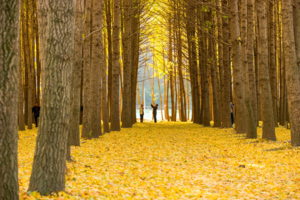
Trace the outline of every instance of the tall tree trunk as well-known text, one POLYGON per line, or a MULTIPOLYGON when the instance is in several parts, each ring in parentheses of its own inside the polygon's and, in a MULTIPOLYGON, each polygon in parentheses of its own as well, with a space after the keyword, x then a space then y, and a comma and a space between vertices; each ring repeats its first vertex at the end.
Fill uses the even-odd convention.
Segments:
POLYGON ((257 41, 259 46, 258 49, 259 69, 259 79, 261 91, 262 91, 261 96, 262 109, 263 129, 263 138, 274 141, 276 140, 275 129, 273 110, 271 91, 270 84, 269 74, 268 59, 268 51, 267 28, 267 21, 265 7, 265 0, 258 0, 256 6, 257 9, 259 27, 258 30, 259 36, 257 41))
POLYGON ((90 49, 91 43, 91 38, 89 37, 91 30, 91 0, 86 0, 85 3, 85 9, 84 34, 85 36, 83 46, 83 62, 84 60, 83 67, 83 121, 81 138, 88 138, 92 135, 90 135, 91 127, 91 105, 90 100, 91 90, 90 85, 91 87, 90 81, 91 73, 91 47, 90 49))
POLYGON ((28 129, 32 129, 32 75, 31 70, 32 72, 32 67, 30 61, 30 55, 29 38, 28 23, 29 13, 28 9, 29 5, 27 0, 26 2, 26 15, 24 9, 22 9, 23 15, 24 16, 26 16, 22 24, 23 32, 23 37, 22 37, 25 42, 24 43, 24 51, 25 55, 24 55, 26 63, 27 75, 27 84, 29 85, 26 85, 27 89, 27 121, 26 119, 28 129))
MULTIPOLYGON (((230 53, 229 46, 225 44, 224 44, 222 49, 219 50, 224 52, 223 53, 223 61, 224 71, 224 77, 223 98, 223 109, 222 113, 223 113, 222 121, 222 125, 226 128, 232 127, 231 123, 230 106, 230 94, 231 78, 230 57, 230 53)), ((223 17, 222 29, 223 33, 223 40, 228 43, 229 43, 230 38, 229 31, 229 23, 226 18, 225 20, 223 17)), ((228 16, 228 0, 222 0, 222 11, 224 14, 228 16)))
POLYGON ((31 55, 32 71, 32 105, 34 105, 36 101, 37 103, 36 92, 36 77, 35 62, 36 58, 35 53, 35 36, 36 32, 35 25, 35 19, 34 14, 35 16, 34 7, 34 0, 30 0, 30 10, 31 18, 30 22, 31 32, 31 53, 32 51, 31 55))
POLYGON ((280 80, 281 72, 280 74, 281 66, 281 47, 279 40, 280 42, 280 38, 279 34, 280 32, 279 11, 279 0, 275 0, 275 38, 275 42, 276 48, 275 46, 276 51, 275 52, 276 62, 277 76, 277 111, 276 109, 277 115, 277 124, 280 123, 280 80))
MULTIPOLYGON (((177 47, 177 56, 178 66, 179 84, 179 98, 180 110, 179 110, 181 117, 181 121, 186 121, 185 115, 184 112, 184 98, 185 94, 184 87, 183 76, 182 71, 183 73, 182 64, 182 45, 181 22, 181 18, 180 14, 181 14, 180 10, 178 8, 180 6, 177 6, 177 31, 176 34, 178 42, 177 47)), ((194 65, 193 67, 195 67, 194 65)))
MULTIPOLYGON (((210 114, 209 110, 210 106, 209 97, 209 72, 207 60, 208 56, 208 44, 207 33, 204 33, 204 31, 201 32, 203 33, 202 37, 204 41, 203 44, 203 51, 204 49, 203 56, 203 67, 201 80, 202 80, 201 88, 202 90, 202 109, 203 121, 203 125, 209 127, 210 125, 210 114)), ((206 12, 204 15, 204 21, 208 20, 207 19, 206 12)))
POLYGON ((249 86, 249 76, 248 72, 249 72, 248 68, 247 51, 247 0, 242 0, 241 3, 241 13, 242 17, 241 26, 241 41, 242 39, 241 46, 241 56, 243 71, 243 87, 244 97, 245 109, 247 121, 247 138, 257 138, 257 127, 254 119, 252 106, 251 104, 251 100, 249 86))
POLYGON ((293 14, 293 18, 294 26, 293 24, 294 29, 294 33, 296 52, 297 63, 299 70, 300 68, 300 0, 294 0, 293 4, 294 6, 293 14))
POLYGON ((256 95, 257 103, 257 126, 259 126, 259 121, 261 121, 261 99, 259 83, 259 74, 258 69, 259 65, 258 48, 258 25, 257 14, 256 16, 256 20, 255 35, 256 35, 254 52, 255 62, 255 77, 256 87, 256 91, 257 97, 256 95))
POLYGON ((164 78, 164 110, 165 118, 168 122, 169 120, 169 111, 168 100, 169 98, 168 99, 169 90, 168 86, 169 80, 168 78, 169 74, 167 74, 165 59, 165 55, 164 48, 163 49, 163 62, 164 78))
POLYGON ((270 53, 269 51, 270 71, 270 82, 272 98, 273 107, 274 123, 275 126, 278 127, 277 118, 277 72, 275 58, 276 60, 275 44, 275 37, 274 18, 274 8, 273 4, 275 3, 275 0, 272 0, 269 4, 269 11, 268 15, 269 19, 269 33, 270 31, 269 38, 270 43, 269 46, 270 53))
POLYGON ((75 28, 76 26, 75 39, 75 59, 73 82, 72 101, 71 119, 70 130, 70 144, 76 146, 80 146, 80 136, 79 127, 81 111, 80 107, 81 91, 80 93, 81 87, 81 82, 82 76, 81 78, 82 66, 82 44, 83 24, 84 4, 84 0, 77 0, 76 3, 76 22, 75 28))
POLYGON ((256 125, 258 124, 257 107, 257 100, 256 83, 255 76, 253 59, 254 55, 253 53, 254 51, 254 30, 253 26, 254 19, 253 8, 254 8, 253 4, 253 0, 248 0, 247 3, 247 57, 248 67, 249 81, 249 85, 251 100, 252 111, 254 119, 256 125))
POLYGON ((217 15, 218 36, 218 38, 219 42, 217 43, 218 49, 217 48, 218 58, 216 53, 215 56, 216 57, 217 57, 219 71, 220 72, 216 75, 219 76, 219 81, 218 88, 219 98, 220 106, 219 104, 220 118, 220 126, 221 126, 223 119, 224 112, 223 114, 224 101, 223 103, 224 92, 223 87, 224 89, 224 75, 223 56, 223 31, 222 24, 221 5, 221 0, 218 0, 216 3, 216 7, 218 12, 217 15))
MULTIPOLYGON (((23 111, 24 107, 23 94, 23 84, 22 82, 23 72, 22 68, 23 69, 21 60, 21 49, 19 51, 20 51, 19 55, 20 57, 20 61, 18 75, 18 94, 18 123, 19 131, 23 131, 25 130, 24 115, 23 111)), ((21 47, 21 45, 20 44, 20 49, 21 47)))
POLYGON ((283 30, 284 38, 284 48, 286 51, 285 55, 286 63, 286 73, 287 87, 288 97, 289 117, 291 124, 291 142, 292 146, 300 146, 300 89, 299 70, 297 64, 297 58, 295 44, 295 38, 293 34, 293 25, 292 4, 291 0, 283 0, 282 5, 283 30))
MULTIPOLYGON (((102 96, 101 94, 102 102, 101 100, 102 107, 102 111, 103 127, 104 127, 103 131, 104 133, 108 133, 110 132, 109 125, 109 120, 107 102, 107 87, 106 64, 106 39, 105 34, 103 37, 101 36, 102 40, 103 44, 101 51, 103 52, 103 57, 101 61, 101 76, 102 86, 101 90, 102 96)), ((104 28, 103 20, 104 4, 104 3, 105 2, 101 1, 101 6, 102 8, 100 16, 100 22, 104 28), (102 20, 102 24, 101 22, 102 20)), ((102 31, 100 31, 100 33, 102 36, 102 31)))
POLYGON ((238 4, 237 0, 229 0, 229 6, 230 10, 229 14, 230 24, 230 29, 232 48, 232 54, 233 76, 234 91, 235 101, 235 111, 236 109, 235 122, 236 126, 235 126, 237 133, 246 133, 247 131, 247 122, 245 112, 244 102, 243 87, 243 83, 242 79, 243 77, 243 73, 241 59, 241 47, 239 44, 240 31, 238 13, 238 4))
POLYGON ((5 0, 1 0, 0 15, 0 22, 1 26, 0 33, 0 89, 0 153, 0 164, 1 168, 0 173, 0 200, 19 200, 18 167, 18 107, 16 106, 18 103, 18 88, 19 86, 18 81, 20 62, 20 34, 19 30, 20 24, 20 1, 14 0, 7 1, 5 0))
POLYGON ((173 61, 173 56, 172 39, 172 26, 171 19, 168 20, 169 24, 168 27, 169 33, 168 50, 168 61, 170 64, 170 76, 169 74, 170 80, 171 98, 171 119, 169 120, 176 121, 176 118, 174 116, 175 111, 175 107, 174 96, 175 96, 174 91, 174 83, 173 78, 174 80, 173 72, 174 74, 173 68, 174 70, 173 61))
MULTIPOLYGON (((281 125, 284 126, 285 126, 286 120, 286 77, 285 71, 286 73, 286 66, 285 55, 285 51, 283 48, 282 55, 282 62, 281 67, 282 65, 281 76, 282 83, 281 93, 282 91, 281 100, 281 125)), ((283 39, 282 37, 282 41, 284 41, 283 39)))
MULTIPOLYGON (((131 60, 131 30, 131 26, 130 20, 131 22, 131 17, 130 13, 131 11, 130 6, 131 8, 131 4, 130 0, 124 0, 124 6, 123 4, 124 10, 124 28, 125 30, 123 36, 123 50, 124 56, 123 60, 124 74, 124 93, 126 94, 130 94, 131 92, 131 75, 132 71, 131 60)), ((131 99, 132 95, 123 95, 122 114, 122 127, 127 128, 131 128, 132 126, 132 120, 131 113, 132 115, 131 106, 132 106, 131 99)))
POLYGON ((102 48, 102 35, 99 30, 102 28, 101 19, 102 12, 101 11, 101 1, 92 0, 92 5, 92 38, 91 67, 91 80, 90 84, 91 90, 90 102, 91 106, 91 138, 97 138, 102 135, 101 124, 101 110, 99 110, 101 106, 101 78, 101 70, 100 66, 102 62, 100 61, 104 57, 100 55, 103 53, 102 48))
MULTIPOLYGON (((221 125, 221 117, 219 109, 219 98, 218 89, 217 78, 218 80, 216 69, 216 63, 217 62, 213 61, 212 62, 210 66, 212 83, 213 97, 213 104, 214 122, 214 127, 220 127, 221 125)), ((214 60, 215 48, 214 49, 215 44, 211 38, 210 43, 210 52, 211 60, 213 60, 214 60)))
POLYGON ((111 131, 120 131, 120 122, 119 101, 119 59, 120 55, 119 48, 120 44, 119 43, 120 23, 119 25, 120 19, 119 13, 120 11, 120 1, 118 0, 114 0, 114 15, 113 36, 113 59, 112 80, 112 85, 111 106, 111 131))
POLYGON ((34 0, 33 1, 33 7, 35 15, 35 22, 34 20, 35 31, 36 51, 36 58, 37 78, 36 77, 37 85, 37 93, 36 100, 39 104, 40 106, 41 100, 41 86, 40 88, 41 81, 40 77, 41 73, 41 68, 40 53, 40 49, 39 32, 37 14, 37 2, 34 0))
POLYGON ((74 47, 75 3, 71 0, 58 0, 51 3, 51 7, 49 0, 39 2, 40 24, 40 38, 43 43, 42 53, 43 75, 43 109, 41 113, 41 117, 36 144, 34 159, 29 187, 29 191, 38 191, 42 196, 48 193, 61 191, 65 189, 65 177, 66 159, 69 119, 71 107, 70 101, 71 93, 71 85, 74 57, 74 47))
POLYGON ((131 67, 132 65, 131 74, 131 120, 132 124, 136 123, 136 102, 137 82, 138 73, 139 55, 139 38, 140 32, 139 34, 140 18, 140 4, 139 0, 133 0, 132 3, 131 9, 133 10, 131 16, 132 16, 131 23, 131 36, 132 34, 131 43, 131 67))
POLYGON ((109 112, 108 110, 109 120, 111 120, 111 112, 112 106, 111 107, 112 82, 112 78, 113 54, 113 50, 112 31, 112 25, 111 18, 112 20, 111 9, 111 0, 105 0, 106 4, 106 24, 107 30, 108 48, 108 57, 109 55, 108 64, 108 102, 108 106, 109 112))
POLYGON ((161 109, 161 120, 164 120, 163 115, 163 105, 162 107, 163 103, 163 99, 161 93, 160 81, 159 80, 160 78, 158 72, 156 74, 158 86, 159 88, 160 101, 161 107, 160 105, 161 109))
MULTIPOLYGON (((200 83, 198 81, 197 57, 197 55, 196 42, 194 38, 196 37, 196 18, 195 5, 192 1, 188 1, 187 16, 187 21, 188 19, 187 26, 187 35, 189 54, 190 73, 191 87, 192 96, 193 112, 194 117, 192 122, 200 124, 201 120, 201 116, 200 97, 199 87, 200 83)), ((199 19, 200 17, 198 14, 197 18, 199 19)))

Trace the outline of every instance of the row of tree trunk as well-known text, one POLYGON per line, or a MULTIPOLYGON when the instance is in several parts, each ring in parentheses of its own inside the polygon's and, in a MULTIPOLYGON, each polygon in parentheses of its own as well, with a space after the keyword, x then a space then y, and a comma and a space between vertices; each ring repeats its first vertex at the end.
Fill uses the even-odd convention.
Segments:
MULTIPOLYGON (((298 146, 300 137, 295 123, 291 120, 296 114, 297 109, 292 109, 293 106, 297 106, 296 93, 298 86, 297 82, 299 74, 297 64, 299 65, 299 37, 296 37, 299 32, 298 24, 299 2, 295 3, 293 8, 291 2, 286 2, 287 8, 283 6, 284 2, 274 0, 270 2, 262 0, 255 3, 251 0, 222 0, 216 2, 183 0, 168 0, 169 10, 164 14, 168 17, 165 21, 169 41, 168 50, 168 61, 178 65, 179 90, 182 91, 182 54, 187 52, 189 79, 191 84, 192 116, 192 122, 210 126, 210 121, 214 120, 214 127, 231 127, 230 110, 230 102, 234 102, 235 128, 238 133, 246 133, 247 138, 256 138, 258 122, 263 120, 263 138, 276 141, 275 127, 279 124, 288 126, 290 122, 292 133, 292 146, 298 146), (296 69, 292 72, 293 77, 289 78, 290 62, 292 58, 296 69), (294 38, 289 37, 285 35, 289 29, 294 38), (289 23, 284 24, 284 19, 288 16, 289 23), (289 8, 289 14, 283 12, 289 8), (289 39, 293 43, 288 45, 289 39), (290 45, 295 49, 290 49, 290 45)), ((172 110, 172 115, 176 105, 173 100, 174 94, 174 71, 171 66, 168 70, 168 81, 170 81, 172 110)), ((184 102, 179 98, 179 106, 184 108, 184 102)), ((182 116, 184 116, 184 112, 180 111, 182 116)), ((180 120, 185 121, 184 117, 180 120)))
MULTIPOLYGON (((42 108, 29 189, 45 195, 49 193, 64 190, 66 161, 71 159, 70 145, 80 145, 79 125, 81 105, 83 106, 82 129, 81 137, 85 139, 97 138, 104 133, 120 130, 120 120, 123 128, 130 128, 136 121, 136 108, 138 73, 138 68, 140 61, 141 43, 150 35, 141 35, 141 29, 147 21, 144 14, 147 1, 133 0, 98 0, 71 0, 37 1, 33 0, 7 1, 2 0, 0 11, 1 34, 0 41, 0 165, 0 199, 18 199, 17 129, 24 130, 26 123, 28 130, 32 128, 32 107, 35 102, 41 102, 42 108)), ((163 18, 168 45, 159 53, 153 52, 153 68, 161 55, 164 63, 168 63, 168 68, 163 64, 164 78, 164 100, 167 109, 169 97, 171 101, 171 116, 165 108, 165 118, 176 122, 177 105, 181 121, 186 121, 188 117, 187 109, 190 94, 192 99, 192 121, 210 127, 210 121, 214 120, 214 127, 231 127, 230 112, 230 102, 234 102, 235 126, 237 133, 247 133, 247 138, 256 138, 258 121, 263 121, 263 139, 276 140, 275 127, 290 122, 291 132, 291 142, 293 146, 300 146, 300 77, 299 73, 300 51, 300 1, 282 0, 259 0, 255 3, 251 0, 222 0, 218 1, 198 0, 169 0, 165 2, 168 7, 163 18), (189 95, 189 83, 191 90, 189 95)))

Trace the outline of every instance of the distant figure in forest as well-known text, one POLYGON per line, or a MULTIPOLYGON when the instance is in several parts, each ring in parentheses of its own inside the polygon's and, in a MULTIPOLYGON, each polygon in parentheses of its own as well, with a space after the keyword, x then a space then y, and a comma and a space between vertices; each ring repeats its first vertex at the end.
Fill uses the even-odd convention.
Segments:
POLYGON ((140 122, 143 123, 144 109, 143 104, 141 104, 140 109, 140 122))
POLYGON ((231 117, 232 125, 233 127, 234 120, 233 111, 234 105, 231 101, 230 103, 231 113, 231 117))
POLYGON ((153 108, 153 112, 154 122, 157 123, 157 119, 156 118, 158 105, 157 103, 154 107, 151 103, 151 107, 153 108))
POLYGON ((38 127, 38 123, 37 119, 38 119, 40 112, 40 108, 38 102, 36 102, 34 107, 32 109, 32 113, 34 113, 34 115, 36 127, 38 127))

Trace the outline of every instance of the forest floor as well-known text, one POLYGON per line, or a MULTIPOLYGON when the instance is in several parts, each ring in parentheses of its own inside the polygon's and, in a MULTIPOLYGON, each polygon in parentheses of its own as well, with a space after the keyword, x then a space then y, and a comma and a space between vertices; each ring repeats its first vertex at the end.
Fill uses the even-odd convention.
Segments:
MULTIPOLYGON (((276 128, 277 142, 270 142, 259 139, 245 139, 245 134, 236 134, 233 129, 206 128, 202 126, 190 123, 183 123, 161 122, 156 124, 152 123, 138 123, 131 129, 124 129, 120 132, 112 132, 94 140, 81 140, 81 147, 72 147, 73 162, 67 164, 68 168, 66 179, 66 193, 62 192, 57 195, 61 197, 41 197, 38 193, 34 192, 27 194, 34 152, 37 129, 20 132, 19 149, 19 167, 20 199, 27 199, 127 199, 300 199, 300 148, 292 148, 288 142, 290 138, 290 131, 283 127, 276 128)), ((258 133, 260 139, 262 129, 258 127, 258 133)))

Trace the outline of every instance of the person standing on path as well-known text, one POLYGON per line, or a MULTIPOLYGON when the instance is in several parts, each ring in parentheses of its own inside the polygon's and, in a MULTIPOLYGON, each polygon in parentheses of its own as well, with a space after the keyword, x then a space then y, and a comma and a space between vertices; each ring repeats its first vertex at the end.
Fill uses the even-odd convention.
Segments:
POLYGON ((153 112, 154 122, 157 123, 157 117, 156 119, 158 105, 157 103, 154 107, 151 103, 151 106, 153 110, 153 112))
POLYGON ((38 119, 40 112, 40 108, 38 102, 36 102, 34 107, 32 109, 32 113, 34 113, 34 115, 36 127, 38 127, 38 123, 37 119, 38 119))
POLYGON ((230 102, 231 114, 232 127, 233 127, 234 119, 233 111, 234 105, 232 102, 230 102))
POLYGON ((144 109, 143 104, 141 104, 140 109, 140 122, 143 123, 144 109))

